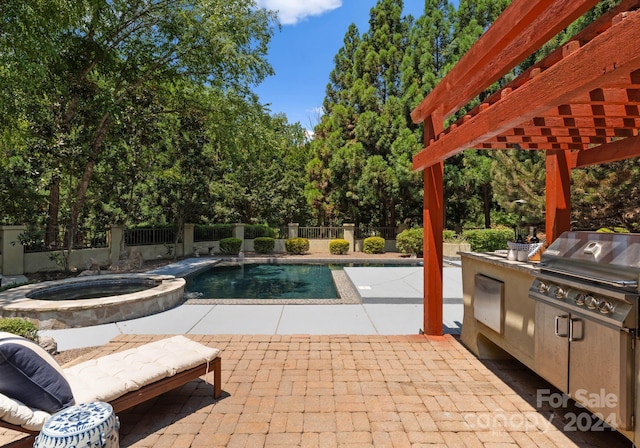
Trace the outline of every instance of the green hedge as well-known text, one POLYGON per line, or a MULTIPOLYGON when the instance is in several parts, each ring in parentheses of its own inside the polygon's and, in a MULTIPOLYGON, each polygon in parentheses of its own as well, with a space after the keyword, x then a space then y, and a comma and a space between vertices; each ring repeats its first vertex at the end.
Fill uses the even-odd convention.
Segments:
POLYGON ((462 236, 470 243, 472 252, 491 252, 497 250, 509 249, 508 248, 507 242, 514 240, 514 233, 513 229, 507 228, 498 228, 494 229, 481 229, 467 230, 463 231, 462 236))
POLYGON ((278 235, 278 229, 271 228, 265 224, 246 224, 244 228, 245 235, 245 239, 256 239, 261 237, 265 237, 276 238, 278 235))
POLYGON ((445 229, 444 231, 443 229, 443 241, 451 241, 456 239, 458 235, 456 233, 454 230, 449 230, 445 229))
POLYGON ((363 252, 367 254, 379 254, 384 253, 385 243, 385 239, 381 237, 373 236, 364 239, 363 244, 363 252))
POLYGON ((343 255, 347 254, 349 250, 350 244, 347 240, 343 239, 335 239, 329 242, 329 247, 330 253, 334 255, 343 255))
MULTIPOLYGON (((508 249, 507 242, 514 239, 514 230, 506 227, 499 227, 494 229, 476 229, 463 231, 461 235, 457 235, 454 230, 443 230, 443 241, 456 242, 468 242, 471 246, 471 250, 477 252, 491 252, 497 250, 508 249)), ((404 253, 415 253, 422 257, 423 247, 423 228, 414 228, 403 231, 396 237, 396 245, 399 250, 404 253)))
POLYGON ((287 252, 291 254, 300 255, 304 254, 308 252, 310 247, 308 239, 304 238, 293 238, 285 240, 285 247, 287 252))
POLYGON ((270 237, 259 237, 254 239, 254 250, 259 253, 269 253, 273 252, 275 245, 275 239, 270 237))
POLYGON ((220 241, 220 253, 227 255, 238 255, 243 242, 241 239, 232 237, 230 238, 225 238, 220 241))
POLYGON ((423 240, 423 228, 413 228, 411 229, 406 229, 396 236, 396 246, 402 253, 415 254, 422 258, 424 245, 423 240))
POLYGON ((14 334, 37 342, 39 339, 37 326, 30 321, 20 318, 0 318, 0 331, 14 334))

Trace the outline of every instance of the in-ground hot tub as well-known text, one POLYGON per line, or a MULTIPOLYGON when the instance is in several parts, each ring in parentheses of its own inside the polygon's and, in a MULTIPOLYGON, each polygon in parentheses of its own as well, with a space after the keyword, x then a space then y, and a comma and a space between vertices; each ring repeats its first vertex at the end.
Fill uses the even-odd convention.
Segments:
POLYGON ((185 279, 165 275, 133 274, 106 275, 90 276, 20 286, 0 293, 0 317, 21 317, 37 321, 40 329, 55 329, 81 327, 116 322, 154 314, 172 308, 183 301, 184 295, 185 279))

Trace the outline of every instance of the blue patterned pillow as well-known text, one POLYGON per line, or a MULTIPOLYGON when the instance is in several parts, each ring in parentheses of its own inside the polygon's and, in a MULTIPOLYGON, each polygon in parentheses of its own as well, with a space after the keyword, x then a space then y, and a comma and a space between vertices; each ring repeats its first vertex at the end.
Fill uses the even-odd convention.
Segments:
POLYGON ((34 342, 24 338, 8 333, 0 332, 0 393, 19 401, 30 407, 53 413, 74 404, 73 394, 62 370, 51 355, 34 342))

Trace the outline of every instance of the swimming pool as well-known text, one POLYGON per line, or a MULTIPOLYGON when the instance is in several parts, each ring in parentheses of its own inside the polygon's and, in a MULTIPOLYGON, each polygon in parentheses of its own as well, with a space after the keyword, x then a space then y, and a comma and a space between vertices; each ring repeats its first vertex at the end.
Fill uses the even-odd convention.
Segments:
POLYGON ((316 264, 238 264, 234 265, 220 265, 195 275, 187 279, 187 290, 191 293, 197 293, 201 299, 260 299, 264 300, 275 299, 338 299, 339 295, 334 284, 331 269, 328 265, 316 264))

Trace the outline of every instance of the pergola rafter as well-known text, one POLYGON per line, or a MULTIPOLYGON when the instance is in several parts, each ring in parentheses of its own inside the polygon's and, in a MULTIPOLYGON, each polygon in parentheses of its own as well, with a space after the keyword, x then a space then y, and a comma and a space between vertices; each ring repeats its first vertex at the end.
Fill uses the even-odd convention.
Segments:
POLYGON ((427 254, 438 254, 431 248, 442 245, 442 219, 435 217, 442 207, 443 187, 439 175, 444 160, 466 149, 498 149, 546 150, 547 161, 546 231, 549 242, 570 227, 570 169, 640 156, 640 0, 624 0, 614 9, 606 13, 574 37, 447 128, 443 128, 444 121, 556 34, 597 3, 597 0, 514 0, 511 4, 462 59, 412 113, 412 120, 425 125, 425 148, 413 158, 414 170, 424 170, 425 203, 424 212, 425 240, 425 333, 436 334, 443 332, 437 311, 442 305, 442 259, 427 258, 427 254))

